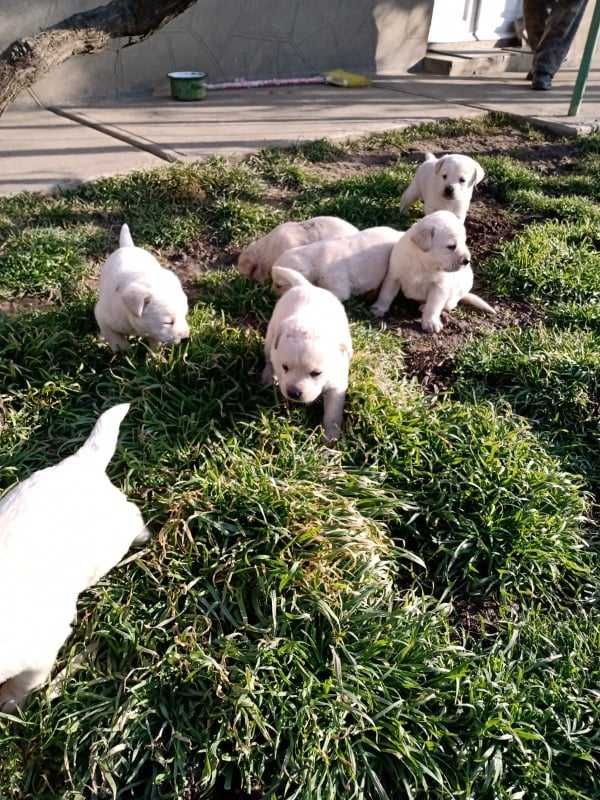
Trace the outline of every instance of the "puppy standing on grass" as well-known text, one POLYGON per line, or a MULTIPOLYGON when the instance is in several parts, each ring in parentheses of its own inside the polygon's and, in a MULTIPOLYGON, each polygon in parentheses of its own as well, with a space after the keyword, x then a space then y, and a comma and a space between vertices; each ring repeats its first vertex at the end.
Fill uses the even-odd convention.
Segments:
POLYGON ((404 210, 419 199, 423 201, 426 215, 439 210, 452 211, 463 223, 468 212, 474 187, 482 181, 485 176, 485 172, 479 163, 467 156, 455 154, 447 155, 438 159, 431 153, 427 153, 425 160, 417 169, 413 180, 403 194, 400 201, 400 209, 404 210))
POLYGON ((99 298, 95 308, 95 315, 102 335, 114 352, 127 349, 127 336, 147 337, 153 345, 178 343, 189 336, 189 328, 187 322, 188 302, 178 277, 172 272, 162 267, 153 255, 147 251, 134 245, 128 226, 124 224, 121 229, 118 249, 107 260, 102 267, 99 285, 99 298))
POLYGON ((0 502, 0 710, 14 711, 32 690, 46 681, 61 647, 70 634, 79 594, 95 583, 120 561, 132 543, 144 543, 149 537, 140 512, 108 478, 105 470, 115 451, 120 425, 130 406, 121 403, 101 415, 88 439, 78 451, 55 466, 38 471, 12 489, 0 502))
MULTIPOLYGON (((367 229, 346 237, 322 241, 289 250, 282 254, 276 262, 276 266, 299 272, 309 281, 315 285, 330 291, 343 303, 352 296, 365 294, 376 291, 381 285, 386 275, 393 246, 403 234, 389 227, 382 226, 367 229)), ((287 283, 274 279, 273 284, 276 292, 280 294, 288 288, 287 283)))
POLYGON ((293 401, 310 404, 322 395, 324 402, 323 424, 325 436, 328 441, 336 440, 340 436, 350 363, 353 354, 350 330, 344 308, 331 292, 313 286, 300 273, 274 266, 273 275, 275 280, 284 282, 291 287, 277 302, 268 326, 265 344, 266 365, 263 372, 263 383, 271 384, 275 378, 284 396, 293 401))
POLYGON ((319 216, 305 221, 297 222, 286 222, 279 225, 269 233, 247 246, 241 253, 238 260, 238 268, 241 273, 259 282, 264 282, 270 279, 272 267, 283 253, 288 250, 322 240, 347 236, 357 233, 358 229, 349 223, 339 218, 331 216, 319 216))
POLYGON ((442 330, 441 314, 443 310, 453 310, 462 301, 493 315, 495 310, 477 295, 470 293, 473 283, 473 274, 470 264, 471 256, 467 245, 464 225, 450 211, 438 211, 423 218, 413 225, 394 247, 390 259, 390 266, 376 303, 371 307, 375 316, 382 317, 388 310, 400 289, 407 298, 423 302, 421 324, 424 331, 437 333, 442 330))

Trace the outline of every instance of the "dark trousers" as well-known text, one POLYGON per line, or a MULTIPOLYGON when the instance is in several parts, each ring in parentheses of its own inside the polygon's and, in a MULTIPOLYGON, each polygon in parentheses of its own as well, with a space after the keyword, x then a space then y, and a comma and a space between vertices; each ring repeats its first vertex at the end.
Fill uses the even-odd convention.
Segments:
POLYGON ((560 67, 567 55, 585 11, 587 0, 524 0, 524 20, 529 44, 534 53, 532 72, 543 73, 554 76, 560 67))

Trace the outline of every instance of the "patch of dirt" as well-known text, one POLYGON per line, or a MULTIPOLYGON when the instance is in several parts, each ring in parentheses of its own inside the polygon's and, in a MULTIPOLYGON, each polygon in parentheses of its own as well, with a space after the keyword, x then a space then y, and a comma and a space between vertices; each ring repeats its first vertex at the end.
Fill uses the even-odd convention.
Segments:
POLYGON ((0 315, 4 314, 10 316, 49 308, 55 306, 55 298, 48 297, 26 296, 24 297, 5 300, 0 300, 0 315))
POLYGON ((466 221, 467 239, 473 261, 476 265, 496 249, 498 245, 513 237, 522 226, 523 220, 517 221, 516 217, 502 206, 491 199, 485 201, 474 199, 471 204, 466 221))
POLYGON ((175 272, 181 281, 184 289, 188 295, 191 305, 197 298, 198 294, 196 284, 199 277, 207 271, 224 267, 236 263, 238 251, 231 248, 221 248, 206 239, 200 237, 187 243, 183 250, 165 250, 159 255, 164 264, 175 272))
POLYGON ((490 316, 470 307, 463 305, 453 312, 443 314, 444 328, 440 334, 428 334, 421 329, 418 305, 414 303, 414 317, 403 316, 399 318, 391 318, 387 323, 387 328, 403 338, 405 342, 405 366, 407 374, 416 376, 425 390, 435 394, 445 391, 451 384, 454 371, 454 354, 465 344, 473 338, 511 327, 529 327, 541 318, 541 313, 527 303, 514 301, 497 303, 490 297, 485 297, 496 310, 496 315, 490 316))
POLYGON ((468 601, 456 603, 454 612, 457 619, 457 627, 469 635, 469 637, 477 639, 481 638, 484 634, 494 632, 498 630, 500 618, 498 601, 493 599, 487 599, 476 603, 468 601))

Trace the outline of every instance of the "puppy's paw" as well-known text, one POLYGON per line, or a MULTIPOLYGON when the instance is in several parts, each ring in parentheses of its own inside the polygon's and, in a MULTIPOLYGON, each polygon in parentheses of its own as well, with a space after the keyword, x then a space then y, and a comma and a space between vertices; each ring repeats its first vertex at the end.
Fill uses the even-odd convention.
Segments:
POLYGON ((262 372, 261 379, 263 386, 269 386, 273 384, 273 371, 272 366, 269 361, 265 366, 262 372))
POLYGON ((425 332, 432 333, 439 333, 443 329, 443 325, 440 318, 422 318, 421 323, 422 328, 425 332))
POLYGON ((378 318, 382 318, 385 314, 387 309, 383 308, 376 303, 371 306, 371 311, 374 316, 378 318))
POLYGON ((341 433, 341 424, 336 422, 324 422, 323 427, 325 441, 329 443, 333 443, 340 439, 341 433))

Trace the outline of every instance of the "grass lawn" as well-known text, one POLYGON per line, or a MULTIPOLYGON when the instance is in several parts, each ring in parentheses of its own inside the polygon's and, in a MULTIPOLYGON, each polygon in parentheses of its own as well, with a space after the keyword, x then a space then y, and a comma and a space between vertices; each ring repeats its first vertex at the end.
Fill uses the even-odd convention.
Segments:
POLYGON ((86 437, 98 412, 119 401, 133 402, 109 474, 141 508, 155 536, 79 600, 76 630, 61 652, 52 685, 38 691, 18 718, 0 714, 0 800, 163 798, 237 800, 590 800, 600 797, 600 628, 597 505, 600 470, 600 136, 567 143, 511 126, 500 116, 423 126, 342 145, 319 141, 285 151, 269 150, 238 163, 216 160, 103 180, 49 198, 27 194, 0 199, 0 490, 72 452, 86 437), (269 289, 250 283, 230 267, 241 245, 284 219, 335 213, 362 227, 386 223, 404 230, 422 211, 401 214, 398 201, 416 165, 415 152, 427 150, 469 152, 482 161, 489 175, 477 192, 468 223, 478 291, 499 308, 493 319, 459 308, 438 337, 420 333, 416 305, 398 300, 384 326, 372 318, 361 299, 348 305, 355 347, 343 440, 331 448, 321 440, 319 409, 289 408, 272 389, 261 388, 262 340, 274 301, 269 289), (156 355, 141 342, 115 357, 98 338, 91 310, 98 267, 127 220, 137 243, 155 251, 180 274, 192 301, 190 341, 156 355))

